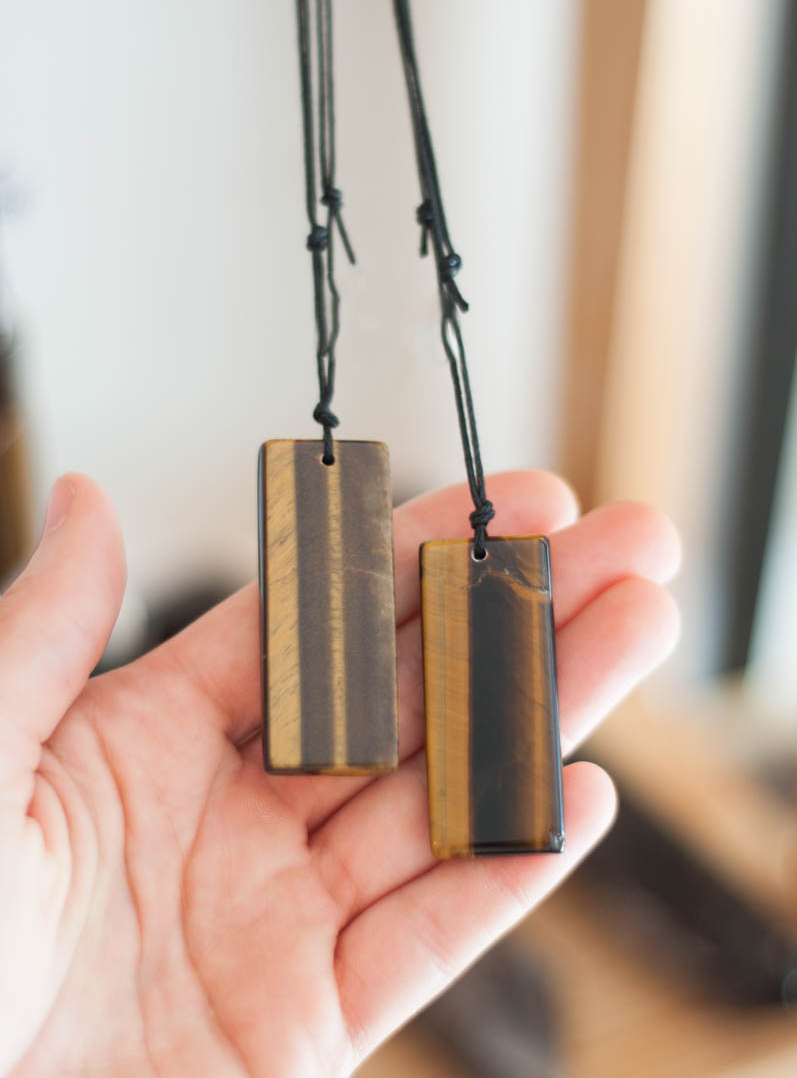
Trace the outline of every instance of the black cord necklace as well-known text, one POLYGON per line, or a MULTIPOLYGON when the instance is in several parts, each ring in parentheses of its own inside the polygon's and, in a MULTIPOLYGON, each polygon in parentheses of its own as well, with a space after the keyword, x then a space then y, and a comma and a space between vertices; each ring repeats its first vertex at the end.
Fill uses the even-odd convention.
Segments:
MULTIPOLYGON (((265 767, 284 773, 374 774, 395 768, 398 759, 391 498, 386 446, 373 442, 332 441, 338 419, 332 411, 340 305, 333 264, 333 232, 337 231, 351 261, 355 260, 341 216, 342 197, 335 186, 335 134, 331 0, 315 0, 320 204, 326 207, 326 224, 318 221, 312 81, 310 0, 297 0, 306 197, 312 258, 319 399, 313 414, 324 430, 322 441, 267 441, 261 449, 258 481, 265 767)), ((431 845, 438 858, 562 850, 564 835, 549 549, 545 536, 487 536, 494 509, 487 497, 460 318, 469 307, 453 279, 462 264, 449 236, 429 126, 422 96, 408 0, 392 0, 410 107, 422 201, 416 215, 421 227, 421 254, 433 253, 441 308, 441 335, 452 378, 470 494, 472 538, 428 540, 420 549, 422 624, 431 845)))
POLYGON ((434 540, 422 544, 420 552, 428 781, 431 844, 440 858, 561 850, 564 844, 563 810, 549 549, 545 537, 487 537, 487 525, 495 514, 486 493, 473 403, 459 316, 469 308, 453 279, 462 265, 449 236, 430 131, 421 89, 408 0, 392 0, 406 82, 422 198, 416 217, 422 228, 421 255, 433 248, 441 307, 441 335, 451 371, 468 480, 474 508, 470 515, 474 540, 434 540))
POLYGON ((306 245, 312 254, 319 400, 313 411, 313 418, 323 426, 324 464, 331 464, 334 460, 332 431, 340 422, 330 408, 335 386, 336 360, 335 352, 340 328, 340 296, 335 282, 333 230, 336 225, 350 263, 354 264, 355 256, 342 219, 342 193, 335 185, 335 141, 333 51, 331 0, 315 0, 317 61, 319 170, 321 181, 320 203, 327 209, 325 226, 319 222, 316 210, 318 199, 316 188, 315 145, 312 99, 311 34, 309 0, 297 0, 297 17, 299 37, 300 76, 304 147, 304 163, 307 213, 310 227, 306 245))
POLYGON ((261 446, 258 477, 264 763, 268 770, 281 773, 376 774, 394 769, 397 763, 397 708, 391 488, 387 447, 383 443, 332 439, 339 421, 331 407, 335 386, 337 345, 340 323, 340 296, 335 277, 334 246, 336 232, 351 262, 355 257, 342 218, 342 196, 335 184, 336 169, 332 13, 332 0, 296 0, 303 133, 306 206, 310 229, 306 242, 312 256, 317 373, 320 396, 312 414, 323 430, 322 440, 273 440, 261 446), (312 66, 315 41, 317 105, 314 109, 312 66), (314 114, 319 125, 316 144, 314 114))
POLYGON ((487 526, 494 515, 494 509, 486 494, 478 435, 459 315, 469 308, 454 280, 463 262, 454 249, 448 231, 428 122, 426 115, 414 45, 408 0, 394 0, 393 6, 409 100, 422 200, 415 216, 422 229, 420 254, 426 256, 430 238, 435 260, 441 307, 441 334, 452 377, 466 469, 474 509, 469 516, 474 532, 474 556, 478 559, 484 558, 487 526))

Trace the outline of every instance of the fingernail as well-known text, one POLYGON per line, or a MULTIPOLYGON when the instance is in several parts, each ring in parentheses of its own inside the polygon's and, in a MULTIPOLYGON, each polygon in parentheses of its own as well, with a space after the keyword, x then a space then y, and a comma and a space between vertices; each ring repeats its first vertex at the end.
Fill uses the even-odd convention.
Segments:
POLYGON ((60 477, 54 485, 51 491, 46 512, 43 533, 48 534, 60 526, 68 516, 76 490, 66 477, 60 477))

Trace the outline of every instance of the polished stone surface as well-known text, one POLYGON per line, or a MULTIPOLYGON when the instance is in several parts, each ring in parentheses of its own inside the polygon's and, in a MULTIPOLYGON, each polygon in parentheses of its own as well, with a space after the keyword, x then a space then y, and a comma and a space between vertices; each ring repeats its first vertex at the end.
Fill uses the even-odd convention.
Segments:
POLYGON ((486 558, 474 560, 471 540, 430 541, 421 546, 422 621, 431 843, 436 856, 443 859, 491 854, 561 851, 564 845, 562 786, 548 539, 533 537, 488 538, 486 558))
POLYGON ((388 772, 397 766, 397 709, 391 489, 387 448, 382 443, 335 441, 335 463, 324 465, 322 441, 274 440, 262 445, 259 466, 260 578, 264 732, 264 762, 267 770, 283 773, 358 774, 388 772))

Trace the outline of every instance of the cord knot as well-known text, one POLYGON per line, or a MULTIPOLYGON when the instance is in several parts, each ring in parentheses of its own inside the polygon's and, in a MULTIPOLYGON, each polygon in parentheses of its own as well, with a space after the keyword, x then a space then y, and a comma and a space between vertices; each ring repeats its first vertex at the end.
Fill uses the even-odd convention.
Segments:
POLYGON ((339 419, 330 409, 325 403, 319 402, 315 407, 313 413, 313 417, 317 422, 321 424, 326 428, 336 428, 339 424, 339 419))
POLYGON ((423 227, 430 228, 434 221, 434 215, 431 203, 428 199, 422 202, 417 208, 416 213, 416 217, 417 223, 423 227))
POLYGON ((315 224, 307 238, 307 248, 312 251, 320 251, 327 248, 329 241, 329 230, 324 226, 315 224))
POLYGON ((469 306, 454 281, 455 276, 462 266, 462 258, 454 251, 442 256, 439 263, 438 273, 442 290, 461 312, 468 312, 469 306))
MULTIPOLYGON (((341 212, 343 204, 343 199, 341 190, 328 182, 324 187, 320 202, 329 209, 331 219, 337 227, 348 258, 351 264, 355 264, 355 255, 345 227, 342 218, 341 212)), ((308 246, 312 249, 325 249, 329 241, 328 230, 324 229, 327 234, 323 243, 312 244, 308 238, 308 246)), ((320 226, 316 226, 312 232, 316 232, 320 226)))
POLYGON ((475 529, 480 528, 486 528, 487 524, 494 518, 495 512, 492 502, 487 499, 471 512, 469 518, 471 526, 475 529))
POLYGON ((330 185, 325 187, 320 200, 322 204, 328 207, 333 214, 339 213, 343 205, 342 193, 340 189, 330 185))
POLYGON ((428 252, 428 240, 434 221, 434 214, 430 200, 426 199, 416 208, 416 221, 421 227, 421 233, 420 254, 423 258, 428 252))
POLYGON ((451 252, 441 258, 440 265, 440 273, 443 281, 451 281, 459 271, 462 265, 462 258, 455 252, 451 252))

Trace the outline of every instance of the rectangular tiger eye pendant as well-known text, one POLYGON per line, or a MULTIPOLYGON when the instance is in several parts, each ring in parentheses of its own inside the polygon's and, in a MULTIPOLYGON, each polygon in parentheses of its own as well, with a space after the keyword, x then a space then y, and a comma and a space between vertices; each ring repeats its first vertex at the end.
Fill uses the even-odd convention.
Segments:
POLYGON ((549 551, 546 537, 487 537, 485 558, 473 558, 473 540, 428 541, 420 548, 424 677, 431 842, 434 854, 441 859, 496 854, 562 851, 564 844, 561 754, 559 736, 549 551))
POLYGON ((259 547, 264 765, 268 771, 283 773, 371 774, 393 770, 397 764, 397 703, 391 495, 387 446, 381 443, 335 440, 333 464, 322 463, 323 442, 312 440, 272 440, 262 445, 259 458, 259 547))

